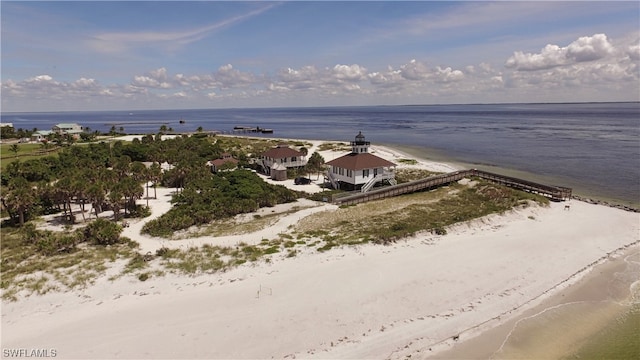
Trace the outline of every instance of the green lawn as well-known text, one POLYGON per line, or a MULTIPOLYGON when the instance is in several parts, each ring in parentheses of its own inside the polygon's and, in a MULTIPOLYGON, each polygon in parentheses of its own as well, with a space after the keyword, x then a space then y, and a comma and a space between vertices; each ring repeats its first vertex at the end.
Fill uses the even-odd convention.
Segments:
POLYGON ((55 154, 60 150, 60 147, 51 146, 47 152, 45 152, 42 144, 38 143, 25 143, 21 144, 16 144, 18 147, 18 151, 16 155, 12 150, 12 144, 0 144, 0 169, 4 170, 10 163, 17 159, 23 161, 44 156, 55 154))

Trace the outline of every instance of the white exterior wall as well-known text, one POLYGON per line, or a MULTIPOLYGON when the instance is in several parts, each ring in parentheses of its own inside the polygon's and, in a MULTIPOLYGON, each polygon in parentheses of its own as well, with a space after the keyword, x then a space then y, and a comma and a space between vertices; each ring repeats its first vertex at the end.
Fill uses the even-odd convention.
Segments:
POLYGON ((292 160, 292 158, 286 158, 286 161, 282 161, 285 159, 276 159, 265 157, 263 159, 265 166, 270 167, 274 164, 277 163, 281 164, 288 168, 293 167, 301 167, 306 165, 307 163, 306 159, 298 159, 295 161, 292 160))
MULTIPOLYGON (((348 169, 343 169, 343 175, 339 175, 339 169, 331 166, 330 172, 331 170, 333 175, 336 180, 341 181, 352 184, 357 185, 365 184, 374 177, 374 168, 369 169, 369 177, 362 177, 363 170, 353 171, 351 178, 347 176, 348 172, 348 169)), ((377 168, 377 175, 384 173, 384 168, 380 167, 381 168, 377 168)))

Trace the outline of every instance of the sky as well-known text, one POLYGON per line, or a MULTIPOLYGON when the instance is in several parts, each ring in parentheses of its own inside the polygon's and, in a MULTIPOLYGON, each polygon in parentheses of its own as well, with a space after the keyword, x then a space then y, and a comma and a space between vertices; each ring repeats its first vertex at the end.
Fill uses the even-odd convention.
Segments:
POLYGON ((0 1, 1 38, 1 96, 2 112, 231 108, 437 104, 630 101, 640 101, 640 2, 590 1, 508 1, 490 2, 372 1, 284 1, 280 2, 208 1, 189 2, 149 1, 43 1, 0 1))

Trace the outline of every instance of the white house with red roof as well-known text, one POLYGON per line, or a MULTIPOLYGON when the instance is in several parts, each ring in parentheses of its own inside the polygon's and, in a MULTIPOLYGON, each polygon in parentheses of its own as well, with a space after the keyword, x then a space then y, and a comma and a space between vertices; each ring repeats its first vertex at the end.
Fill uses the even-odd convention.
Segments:
POLYGON ((270 149, 260 155, 259 162, 266 174, 273 177, 276 173, 278 174, 277 179, 282 181, 281 174, 283 168, 289 169, 290 168, 297 168, 304 167, 307 163, 306 155, 302 152, 291 148, 284 144, 280 144, 275 148, 270 149))
POLYGON ((359 189, 364 192, 368 191, 377 184, 387 182, 392 185, 396 185, 395 176, 395 170, 396 164, 374 155, 369 152, 370 142, 366 141, 363 134, 359 132, 354 141, 351 142, 352 152, 330 161, 325 164, 329 166, 327 177, 334 188, 348 189, 349 190, 359 189))

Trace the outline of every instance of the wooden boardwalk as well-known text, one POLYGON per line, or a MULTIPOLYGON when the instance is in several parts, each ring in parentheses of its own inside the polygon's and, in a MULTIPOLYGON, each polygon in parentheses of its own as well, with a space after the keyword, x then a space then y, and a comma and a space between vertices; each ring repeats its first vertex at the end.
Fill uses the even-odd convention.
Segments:
POLYGON ((350 205, 414 192, 426 190, 442 186, 454 182, 458 181, 464 178, 477 177, 516 189, 545 196, 554 201, 562 201, 570 199, 572 194, 572 189, 564 187, 545 185, 525 180, 484 171, 474 169, 453 172, 434 176, 406 183, 375 189, 368 192, 339 197, 334 198, 332 202, 338 205, 350 205))

